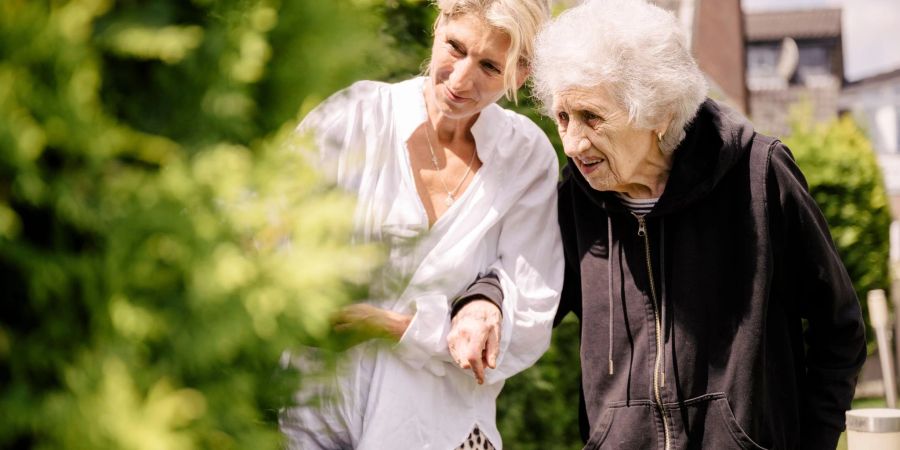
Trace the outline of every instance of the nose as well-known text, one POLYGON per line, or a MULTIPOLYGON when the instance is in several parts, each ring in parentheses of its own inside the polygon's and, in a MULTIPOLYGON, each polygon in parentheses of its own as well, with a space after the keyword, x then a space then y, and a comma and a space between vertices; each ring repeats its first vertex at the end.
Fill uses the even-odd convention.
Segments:
POLYGON ((468 90, 472 85, 474 80, 476 65, 468 56, 455 62, 453 66, 453 70, 448 79, 450 88, 456 93, 460 94, 468 90))
POLYGON ((568 128, 565 134, 562 138, 564 150, 565 154, 570 157, 575 157, 591 148, 591 142, 581 131, 580 127, 576 124, 570 123, 568 128))

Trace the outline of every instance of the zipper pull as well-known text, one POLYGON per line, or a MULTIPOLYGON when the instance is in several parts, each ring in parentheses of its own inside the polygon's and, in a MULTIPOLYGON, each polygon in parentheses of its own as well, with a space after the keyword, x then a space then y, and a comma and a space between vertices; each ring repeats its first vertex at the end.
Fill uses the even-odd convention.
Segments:
POLYGON ((646 234, 646 225, 645 220, 643 215, 640 215, 634 214, 638 222, 639 227, 638 232, 638 236, 643 238, 646 234))

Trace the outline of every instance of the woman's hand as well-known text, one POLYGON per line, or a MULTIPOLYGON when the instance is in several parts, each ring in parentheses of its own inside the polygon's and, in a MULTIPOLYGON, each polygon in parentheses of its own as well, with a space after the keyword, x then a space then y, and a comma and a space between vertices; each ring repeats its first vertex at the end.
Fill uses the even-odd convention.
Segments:
POLYGON ((340 332, 347 332, 357 334, 366 338, 386 338, 398 341, 405 332, 411 321, 411 316, 397 313, 366 304, 354 304, 342 308, 333 319, 334 329, 340 332))
POLYGON ((463 306, 453 319, 451 323, 451 329, 448 335, 448 347, 451 355, 458 366, 465 370, 471 369, 478 383, 483 385, 485 377, 485 367, 495 369, 499 350, 501 316, 499 308, 492 302, 485 300, 474 300, 463 306))

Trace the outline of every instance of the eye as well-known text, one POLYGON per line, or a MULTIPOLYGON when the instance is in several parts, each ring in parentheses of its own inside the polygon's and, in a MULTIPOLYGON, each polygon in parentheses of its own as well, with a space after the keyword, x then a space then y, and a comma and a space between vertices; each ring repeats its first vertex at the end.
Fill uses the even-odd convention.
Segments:
POLYGON ((484 70, 488 72, 496 75, 500 75, 502 72, 499 67, 498 68, 495 64, 488 62, 482 62, 481 65, 484 70))
POLYGON ((569 117, 568 113, 564 111, 559 111, 556 116, 558 123, 563 126, 564 126, 568 123, 569 119, 569 117))
POLYGON ((459 57, 460 56, 464 56, 465 54, 462 49, 460 45, 456 42, 452 40, 448 40, 447 43, 450 47, 450 53, 455 56, 459 57))
POLYGON ((586 123, 590 126, 596 126, 598 123, 606 121, 602 117, 590 111, 582 111, 581 115, 585 123, 586 123))

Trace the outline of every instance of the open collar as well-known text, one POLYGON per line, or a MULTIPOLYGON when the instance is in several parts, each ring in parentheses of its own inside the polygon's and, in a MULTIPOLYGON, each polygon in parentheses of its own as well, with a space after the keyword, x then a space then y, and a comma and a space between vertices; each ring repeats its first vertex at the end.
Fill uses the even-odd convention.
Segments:
MULTIPOLYGON (((417 128, 426 121, 427 115, 423 92, 427 77, 417 77, 394 85, 393 94, 393 107, 396 130, 401 142, 406 142, 417 128)), ((504 124, 507 119, 502 109, 495 102, 482 109, 471 129, 479 158, 485 166, 493 156, 496 142, 504 128, 504 124)))

